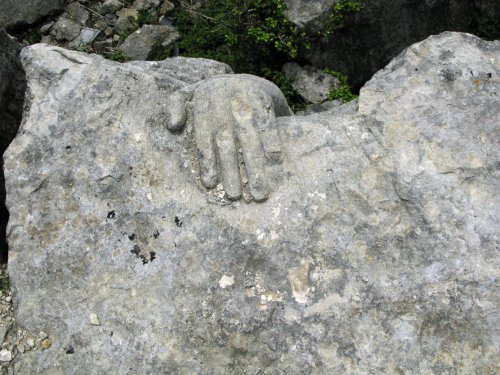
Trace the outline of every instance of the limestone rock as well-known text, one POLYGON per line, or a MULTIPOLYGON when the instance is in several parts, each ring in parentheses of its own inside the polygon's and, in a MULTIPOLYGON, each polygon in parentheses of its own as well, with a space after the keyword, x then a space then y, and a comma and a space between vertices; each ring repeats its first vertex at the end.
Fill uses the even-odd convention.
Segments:
POLYGON ((298 63, 290 62, 283 66, 283 72, 287 78, 291 80, 293 88, 305 99, 311 103, 320 103, 327 100, 331 91, 340 88, 340 84, 337 78, 320 70, 310 66, 301 67, 298 63))
POLYGON ((285 0, 287 7, 285 14, 288 19, 294 23, 299 26, 304 27, 321 16, 326 12, 330 11, 331 7, 338 1, 334 0, 321 0, 323 1, 315 0, 312 1, 308 0, 285 0))
POLYGON ((129 8, 123 8, 115 14, 119 17, 118 18, 115 25, 115 32, 118 34, 122 34, 135 26, 138 15, 137 9, 129 8))
POLYGON ((117 0, 107 0, 101 5, 100 12, 100 13, 104 15, 109 14, 113 14, 115 13, 122 8, 123 8, 124 4, 121 1, 117 0))
POLYGON ((147 10, 151 9, 156 8, 160 5, 160 0, 135 0, 133 4, 132 8, 139 10, 147 10))
POLYGON ((71 41, 78 37, 81 33, 82 25, 72 20, 67 18, 61 17, 57 21, 52 27, 51 34, 56 40, 61 41, 71 41))
POLYGON ((361 92, 359 100, 312 116, 278 117, 283 163, 266 165, 271 192, 266 203, 225 202, 200 184, 191 128, 174 134, 165 129, 161 113, 172 104, 166 98, 187 83, 181 81, 182 62, 118 64, 93 56, 39 44, 23 50, 22 56, 29 82, 27 107, 20 132, 5 154, 7 202, 11 215, 9 226, 9 265, 17 323, 32 332, 48 332, 53 345, 47 350, 18 353, 12 364, 14 373, 131 374, 229 374, 284 373, 288 374, 449 373, 495 373, 498 365, 498 330, 499 164, 499 128, 500 42, 486 42, 467 34, 445 33, 411 46, 374 77, 361 92), (91 312, 102 318, 98 327, 88 323, 91 312))
POLYGON ((120 47, 121 51, 130 59, 135 60, 146 60, 151 57, 154 52, 157 48, 166 48, 174 43, 179 38, 179 34, 174 27, 159 25, 145 25, 129 36, 120 47))
POLYGON ((13 357, 12 352, 6 349, 2 349, 1 351, 0 349, 0 362, 9 362, 11 361, 13 357))
POLYGON ((164 15, 174 10, 175 6, 172 2, 168 0, 164 0, 161 5, 159 13, 160 15, 164 15))
POLYGON ((82 6, 77 2, 75 0, 75 2, 68 4, 68 5, 65 9, 65 13, 67 17, 73 20, 82 25, 85 25, 90 15, 89 11, 82 6))
POLYGON ((0 3, 0 28, 13 28, 21 25, 32 24, 46 16, 59 12, 64 8, 65 0, 25 0, 21 1, 17 0, 2 0, 0 3))
POLYGON ((80 30, 80 34, 68 44, 68 48, 74 48, 76 49, 81 48, 92 43, 98 36, 100 34, 100 30, 96 29, 88 28, 85 27, 80 30))

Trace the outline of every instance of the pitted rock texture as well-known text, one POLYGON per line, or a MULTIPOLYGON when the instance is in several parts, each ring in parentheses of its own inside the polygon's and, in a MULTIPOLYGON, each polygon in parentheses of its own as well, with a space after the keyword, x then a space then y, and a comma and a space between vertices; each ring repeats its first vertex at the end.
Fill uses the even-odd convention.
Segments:
POLYGON ((415 44, 392 61, 362 89, 358 103, 351 103, 316 115, 278 118, 284 163, 269 165, 271 193, 266 203, 222 202, 197 182, 197 157, 192 152, 192 128, 172 135, 155 117, 170 103, 164 99, 180 85, 174 70, 157 62, 155 70, 132 64, 117 64, 98 58, 39 44, 24 50, 23 59, 29 82, 28 104, 20 132, 6 153, 7 202, 12 214, 9 226, 9 266, 17 323, 29 332, 46 332, 52 345, 44 351, 17 354, 12 368, 16 373, 99 374, 235 374, 498 373, 498 346, 499 146, 499 76, 500 42, 486 42, 468 34, 445 33, 415 44))

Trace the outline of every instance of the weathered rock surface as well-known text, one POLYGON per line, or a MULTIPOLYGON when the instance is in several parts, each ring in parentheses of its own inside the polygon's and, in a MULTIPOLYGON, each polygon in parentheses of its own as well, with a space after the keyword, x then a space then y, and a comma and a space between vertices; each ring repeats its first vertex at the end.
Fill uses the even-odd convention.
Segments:
POLYGON ((301 67, 298 63, 290 62, 283 65, 283 72, 287 78, 291 80, 293 88, 305 99, 311 103, 320 103, 327 100, 331 91, 340 88, 340 84, 337 78, 320 70, 310 66, 301 67))
POLYGON ((25 0, 21 1, 17 0, 2 0, 0 4, 0 28, 11 28, 16 26, 33 24, 45 16, 56 13, 62 10, 65 4, 65 0, 25 0))
POLYGON ((2 29, 0 29, 0 260, 5 260, 7 250, 6 247, 5 236, 8 217, 8 212, 5 206, 5 188, 2 155, 10 143, 14 138, 21 122, 24 94, 26 87, 26 80, 19 56, 21 46, 15 39, 11 37, 2 29))
MULTIPOLYGON (((470 0, 438 0, 428 1, 400 0, 362 0, 363 9, 356 17, 330 36, 313 43, 310 50, 306 51, 306 57, 312 65, 321 68, 328 67, 342 72, 348 75, 351 84, 356 85, 366 82, 374 73, 383 67, 395 56, 406 47, 433 34, 437 34, 446 30, 468 31, 474 6, 470 0)), ((323 19, 329 15, 330 7, 339 0, 285 0, 288 6, 287 15, 291 21, 310 30, 316 30, 323 19)))
POLYGON ((144 25, 138 30, 131 34, 120 47, 120 50, 131 60, 146 60, 150 58, 156 49, 161 48, 163 49, 172 45, 180 36, 174 27, 162 25, 144 25))
MULTIPOLYGON (((20 132, 6 153, 7 203, 11 213, 8 236, 10 245, 9 264, 17 323, 30 332, 46 332, 51 345, 47 350, 18 353, 13 366, 16 373, 101 374, 239 374, 494 373, 498 372, 498 275, 500 163, 499 128, 500 42, 486 42, 467 34, 444 33, 414 45, 393 60, 361 90, 359 101, 319 114, 278 119, 284 163, 268 165, 271 193, 266 203, 229 202, 220 188, 208 191, 199 183, 197 156, 193 151, 192 128, 173 135, 162 125, 167 96, 182 87, 183 58, 157 63, 116 64, 97 57, 38 44, 22 52, 29 81, 28 103, 20 132)), ((185 61, 191 71, 195 60, 185 61)))

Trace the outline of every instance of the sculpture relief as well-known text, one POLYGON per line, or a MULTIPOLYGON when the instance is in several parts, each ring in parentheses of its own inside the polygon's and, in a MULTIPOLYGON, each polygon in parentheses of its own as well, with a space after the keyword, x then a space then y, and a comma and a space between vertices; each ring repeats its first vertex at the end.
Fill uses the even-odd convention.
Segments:
POLYGON ((189 118, 193 120, 194 139, 196 146, 200 169, 200 177, 203 184, 207 189, 212 189, 221 181, 228 198, 237 201, 242 195, 242 180, 238 160, 238 144, 241 149, 250 194, 255 201, 260 202, 268 199, 269 189, 265 172, 265 163, 279 163, 282 159, 281 143, 276 124, 276 117, 294 115, 284 96, 278 87, 265 79, 245 74, 216 76, 194 84, 186 86, 175 92, 168 97, 169 109, 167 115, 167 126, 170 131, 178 131, 184 128, 189 118), (187 114, 190 109, 192 115, 187 114))

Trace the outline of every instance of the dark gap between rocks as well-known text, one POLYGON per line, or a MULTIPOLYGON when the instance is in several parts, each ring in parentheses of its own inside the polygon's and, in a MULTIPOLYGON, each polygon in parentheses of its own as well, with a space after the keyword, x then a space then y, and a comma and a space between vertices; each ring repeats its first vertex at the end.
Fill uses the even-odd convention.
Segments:
POLYGON ((20 125, 22 117, 24 97, 26 86, 26 76, 21 64, 19 54, 22 47, 17 41, 13 39, 2 29, 0 29, 0 139, 0 242, 0 263, 5 264, 8 259, 8 245, 6 237, 6 230, 9 217, 9 213, 5 203, 6 194, 4 170, 3 169, 3 154, 16 135, 20 125))

